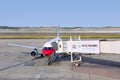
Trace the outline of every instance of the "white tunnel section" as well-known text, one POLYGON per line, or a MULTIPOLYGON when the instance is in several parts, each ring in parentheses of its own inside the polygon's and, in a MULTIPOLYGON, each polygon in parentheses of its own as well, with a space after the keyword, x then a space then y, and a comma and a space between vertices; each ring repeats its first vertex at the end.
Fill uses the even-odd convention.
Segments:
POLYGON ((120 54, 120 40, 108 40, 104 41, 98 40, 84 40, 80 41, 82 40, 78 40, 74 41, 71 40, 67 41, 59 41, 58 44, 58 48, 57 52, 60 53, 74 53, 89 54, 98 54, 103 53, 103 54, 105 53, 110 54, 114 54, 112 53, 116 54, 120 54))
POLYGON ((120 41, 113 40, 111 41, 100 41, 101 49, 100 47, 100 52, 103 53, 109 53, 120 54, 120 41))
POLYGON ((99 54, 100 53, 99 49, 100 45, 99 47, 99 41, 98 40, 96 41, 60 41, 58 44, 58 52, 61 53, 61 52, 68 53, 75 53, 88 54, 92 53, 93 54, 99 54))

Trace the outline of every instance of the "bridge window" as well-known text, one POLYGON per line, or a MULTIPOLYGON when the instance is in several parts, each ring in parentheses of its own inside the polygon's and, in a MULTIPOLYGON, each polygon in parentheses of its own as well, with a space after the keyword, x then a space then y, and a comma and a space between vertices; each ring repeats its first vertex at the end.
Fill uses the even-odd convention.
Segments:
POLYGON ((76 47, 76 45, 74 45, 71 47, 75 49, 76 47))

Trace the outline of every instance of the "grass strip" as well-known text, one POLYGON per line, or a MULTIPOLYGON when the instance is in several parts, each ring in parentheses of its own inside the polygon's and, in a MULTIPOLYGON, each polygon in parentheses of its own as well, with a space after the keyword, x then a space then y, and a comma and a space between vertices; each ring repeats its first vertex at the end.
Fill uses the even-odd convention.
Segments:
MULTIPOLYGON (((51 39, 57 37, 55 36, 0 36, 0 39, 51 39)), ((99 35, 101 36, 81 36, 81 39, 101 39, 106 38, 104 39, 113 38, 113 39, 116 38, 120 38, 120 35, 114 36, 116 35, 112 36, 114 35, 107 36, 103 36, 99 35)), ((71 37, 69 36, 61 36, 61 38, 65 39, 69 39, 71 37)), ((72 36, 73 39, 76 39, 80 36, 72 36)))

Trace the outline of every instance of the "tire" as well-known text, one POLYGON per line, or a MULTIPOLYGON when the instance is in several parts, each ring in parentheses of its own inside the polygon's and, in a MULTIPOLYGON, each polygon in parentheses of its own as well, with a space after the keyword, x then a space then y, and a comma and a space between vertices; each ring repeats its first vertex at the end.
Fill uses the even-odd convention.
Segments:
POLYGON ((79 62, 75 62, 74 65, 75 67, 79 67, 80 65, 80 63, 79 62))

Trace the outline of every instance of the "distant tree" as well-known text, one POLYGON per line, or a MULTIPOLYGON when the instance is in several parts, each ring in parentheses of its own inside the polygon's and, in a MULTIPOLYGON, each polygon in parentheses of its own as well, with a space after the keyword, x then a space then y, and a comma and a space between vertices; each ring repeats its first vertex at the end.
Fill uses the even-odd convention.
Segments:
POLYGON ((0 29, 20 29, 22 27, 14 27, 4 26, 0 26, 0 29))

